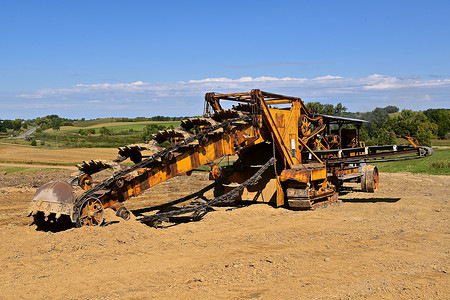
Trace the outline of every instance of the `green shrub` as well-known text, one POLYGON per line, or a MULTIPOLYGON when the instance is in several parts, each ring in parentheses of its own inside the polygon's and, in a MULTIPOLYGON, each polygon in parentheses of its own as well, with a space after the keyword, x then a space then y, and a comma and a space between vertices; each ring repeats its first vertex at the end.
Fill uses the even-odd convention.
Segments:
POLYGON ((111 130, 104 126, 105 127, 101 127, 99 131, 102 136, 106 135, 110 135, 112 134, 112 130, 111 130))
POLYGON ((378 135, 376 140, 378 145, 389 145, 396 144, 396 138, 395 134, 389 131, 383 131, 385 130, 381 131, 380 131, 378 135))
POLYGON ((143 130, 141 137, 144 142, 146 142, 152 139, 152 134, 154 134, 161 130, 163 130, 167 128, 163 125, 151 124, 148 125, 147 124, 143 130))
POLYGON ((439 169, 450 168, 450 162, 438 161, 440 162, 433 162, 431 165, 431 169, 439 169))
POLYGON ((88 131, 85 129, 79 129, 78 133, 81 135, 86 136, 88 135, 88 131))

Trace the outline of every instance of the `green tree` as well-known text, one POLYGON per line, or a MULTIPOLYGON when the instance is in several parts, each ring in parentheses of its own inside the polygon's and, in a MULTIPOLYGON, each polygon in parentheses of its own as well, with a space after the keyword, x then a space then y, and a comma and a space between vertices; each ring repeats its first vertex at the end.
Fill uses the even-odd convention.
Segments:
POLYGON ((319 102, 310 102, 306 104, 307 109, 313 113, 316 114, 332 115, 336 116, 340 116, 347 111, 347 108, 340 103, 339 103, 335 106, 332 104, 322 104, 319 102))
POLYGON ((415 112, 411 110, 403 109, 400 114, 390 119, 387 124, 390 128, 394 129, 397 134, 416 137, 416 134, 421 124, 428 121, 427 118, 423 112, 415 112))
POLYGON ((22 121, 24 120, 20 119, 15 119, 13 122, 12 126, 14 127, 12 128, 13 130, 18 131, 20 130, 22 126, 22 121))
POLYGON ((334 106, 331 104, 324 104, 324 106, 323 106, 321 114, 328 115, 332 115, 334 114, 335 110, 334 106))
POLYGON ((49 118, 45 117, 41 118, 40 117, 36 118, 36 125, 40 127, 43 131, 44 130, 51 128, 52 124, 52 122, 49 118))
POLYGON ((106 127, 101 127, 99 131, 100 134, 103 135, 111 135, 112 131, 106 127))
POLYGON ((399 111, 399 108, 395 106, 388 106, 383 109, 388 113, 395 113, 399 111))
POLYGON ((376 108, 371 112, 365 113, 362 118, 370 122, 364 125, 366 129, 369 137, 372 138, 377 138, 379 134, 380 135, 382 131, 386 129, 386 123, 389 117, 388 113, 382 108, 376 108))
POLYGON ((376 143, 379 145, 391 145, 396 144, 396 137, 394 133, 392 131, 380 130, 376 139, 376 143))
POLYGON ((429 109, 425 111, 424 112, 424 113, 427 117, 429 121, 438 125, 438 132, 437 134, 439 139, 445 139, 449 132, 450 134, 450 109, 429 109))
POLYGON ((60 128, 62 121, 60 118, 56 118, 58 119, 54 119, 52 120, 52 124, 51 126, 54 131, 59 131, 60 129, 60 128))
POLYGON ((335 106, 334 111, 334 115, 339 116, 343 116, 341 115, 347 111, 347 107, 344 106, 340 103, 339 103, 335 106))
POLYGON ((158 132, 158 131, 166 129, 167 128, 163 125, 151 124, 149 124, 145 126, 141 135, 141 139, 145 142, 152 140, 152 135, 158 132))
POLYGON ((427 146, 431 146, 431 140, 437 137, 438 125, 435 124, 427 121, 420 124, 415 135, 415 136, 423 145, 427 146))
POLYGON ((85 129, 79 129, 78 134, 82 135, 83 136, 87 136, 88 135, 88 131, 85 129))
POLYGON ((319 102, 308 102, 306 105, 307 109, 313 113, 318 114, 322 112, 323 108, 323 104, 322 104, 319 102))
POLYGON ((13 121, 9 120, 3 120, 3 125, 6 132, 6 129, 12 129, 13 127, 13 121))

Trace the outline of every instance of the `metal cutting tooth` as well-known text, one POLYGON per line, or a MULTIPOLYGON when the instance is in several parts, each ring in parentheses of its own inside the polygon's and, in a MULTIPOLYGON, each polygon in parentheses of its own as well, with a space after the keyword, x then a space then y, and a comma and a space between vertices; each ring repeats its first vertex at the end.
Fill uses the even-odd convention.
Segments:
POLYGON ((221 122, 224 120, 237 118, 243 116, 242 112, 236 110, 230 109, 226 109, 228 110, 223 110, 215 112, 212 116, 212 118, 216 121, 221 122))
POLYGON ((203 126, 203 127, 207 127, 216 126, 218 123, 214 120, 211 118, 188 118, 190 119, 183 120, 181 123, 181 127, 187 130, 191 129, 191 128, 203 126))
POLYGON ((119 155, 123 156, 128 157, 131 152, 135 151, 139 151, 146 150, 146 144, 133 144, 122 147, 119 147, 119 155))
POLYGON ((75 166, 82 172, 86 174, 93 174, 109 168, 117 169, 121 166, 116 162, 111 161, 93 160, 88 161, 90 162, 83 161, 83 163, 75 166))
POLYGON ((224 132, 224 128, 220 127, 222 128, 219 128, 213 131, 208 133, 207 135, 211 135, 210 136, 219 134, 224 132))
POLYGON ((251 112, 252 106, 250 104, 246 103, 240 103, 237 105, 233 105, 233 109, 239 111, 247 112, 251 112))
POLYGON ((166 130, 160 131, 152 136, 153 139, 159 143, 161 143, 171 138, 174 138, 181 139, 185 140, 191 137, 192 135, 187 132, 183 130, 175 129, 169 129, 171 130, 166 130))

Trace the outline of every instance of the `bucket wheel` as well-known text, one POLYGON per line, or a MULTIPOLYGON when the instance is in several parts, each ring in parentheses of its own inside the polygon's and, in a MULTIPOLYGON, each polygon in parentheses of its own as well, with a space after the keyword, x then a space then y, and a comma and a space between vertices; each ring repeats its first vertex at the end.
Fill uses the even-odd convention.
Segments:
POLYGON ((89 198, 82 204, 80 212, 80 217, 78 222, 80 226, 98 226, 102 224, 104 219, 104 210, 103 206, 101 202, 98 198, 92 197, 89 198))

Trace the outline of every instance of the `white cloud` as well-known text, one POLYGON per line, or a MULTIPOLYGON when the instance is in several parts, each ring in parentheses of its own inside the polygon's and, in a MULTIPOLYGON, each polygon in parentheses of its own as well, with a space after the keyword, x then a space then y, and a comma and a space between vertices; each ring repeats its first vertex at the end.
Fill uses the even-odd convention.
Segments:
MULTIPOLYGON (((414 109, 426 109, 432 107, 449 107, 450 91, 450 78, 434 78, 428 81, 416 76, 395 77, 377 74, 373 74, 365 77, 348 77, 329 75, 314 78, 276 77, 265 76, 257 77, 242 77, 234 79, 223 77, 198 79, 194 80, 162 83, 148 83, 141 81, 126 83, 112 83, 78 84, 69 87, 54 89, 49 88, 36 91, 34 93, 17 95, 29 106, 42 107, 63 107, 84 113, 87 109, 81 110, 79 103, 87 103, 90 112, 101 114, 106 109, 110 114, 116 110, 115 115, 123 116, 125 111, 131 115, 153 115, 157 114, 174 115, 199 115, 202 111, 204 93, 213 91, 222 93, 243 92, 256 88, 272 92, 300 97, 306 101, 320 101, 326 103, 342 103, 353 111, 362 111, 390 105, 414 109)), ((19 103, 0 103, 9 107, 16 105, 19 111, 19 103)))
POLYGON ((130 83, 119 83, 77 84, 71 87, 55 89, 43 89, 31 94, 22 94, 18 97, 36 99, 60 97, 67 95, 98 93, 129 93, 130 97, 133 93, 142 93, 152 95, 156 97, 167 97, 181 95, 195 95, 199 93, 203 94, 212 88, 221 91, 232 92, 234 89, 269 88, 273 90, 288 88, 294 89, 301 93, 299 96, 313 94, 317 96, 332 93, 346 93, 363 92, 369 90, 391 90, 409 88, 416 88, 450 86, 450 79, 443 79, 423 80, 413 76, 400 78, 377 74, 373 74, 366 77, 354 78, 329 75, 310 79, 286 77, 281 78, 264 76, 258 77, 243 77, 236 79, 232 79, 223 77, 219 78, 208 78, 197 80, 182 81, 169 83, 145 83, 141 81, 130 83), (315 90, 321 88, 320 92, 315 90))
POLYGON ((344 77, 337 76, 328 75, 321 77, 317 77, 311 80, 317 81, 324 80, 337 79, 341 79, 344 77))
POLYGON ((368 81, 368 85, 364 89, 374 89, 378 90, 397 89, 405 88, 422 87, 428 87, 437 86, 450 85, 450 79, 428 80, 421 80, 418 76, 400 77, 390 77, 378 74, 374 74, 367 77, 368 81))

